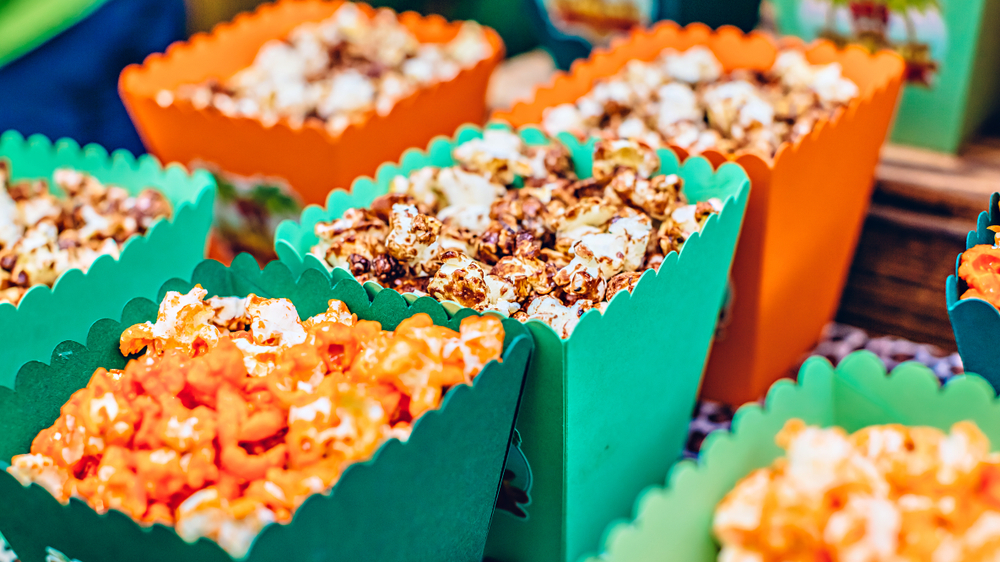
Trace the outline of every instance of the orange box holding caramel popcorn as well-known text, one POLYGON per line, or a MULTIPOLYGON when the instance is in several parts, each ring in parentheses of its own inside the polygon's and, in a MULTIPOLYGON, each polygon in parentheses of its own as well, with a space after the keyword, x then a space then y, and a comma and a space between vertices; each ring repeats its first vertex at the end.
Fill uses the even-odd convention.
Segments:
POLYGON ((731 160, 743 166, 751 180, 751 194, 733 269, 731 304, 717 335, 703 388, 706 397, 736 404, 761 397, 773 381, 787 374, 818 339, 822 327, 834 317, 869 201, 878 156, 896 105, 905 64, 898 56, 887 52, 871 55, 857 46, 840 49, 822 40, 806 47, 795 41, 780 42, 762 33, 745 34, 730 26, 714 31, 698 23, 682 28, 669 21, 647 30, 640 30, 581 61, 535 92, 535 98, 491 117, 519 126, 542 123, 546 109, 577 100, 590 92, 596 83, 622 71, 631 60, 652 61, 668 48, 684 51, 697 45, 709 48, 726 72, 744 68, 760 74, 772 68, 781 47, 803 48, 806 61, 813 65, 839 63, 843 76, 857 84, 858 95, 827 118, 819 118, 808 133, 778 147, 772 159, 749 153, 734 155, 710 149, 700 152, 716 166, 731 160))
MULTIPOLYGON (((307 117, 303 122, 281 118, 264 120, 173 95, 179 87, 214 81, 221 84, 252 64, 263 45, 284 38, 302 24, 323 22, 344 6, 355 6, 365 17, 375 17, 376 11, 366 4, 316 0, 284 0, 236 17, 232 22, 220 24, 210 34, 197 34, 189 40, 172 45, 165 54, 152 54, 143 64, 126 67, 119 80, 120 93, 148 149, 162 160, 188 164, 198 161, 215 164, 227 172, 248 176, 260 174, 285 179, 306 203, 322 203, 330 189, 349 186, 355 177, 373 174, 381 162, 395 160, 408 147, 425 145, 434 135, 449 134, 465 122, 481 123, 486 115, 485 89, 494 68, 504 56, 504 45, 494 30, 482 28, 486 51, 483 58, 458 70, 452 78, 429 83, 396 100, 391 109, 361 113, 347 125, 330 129, 307 117)), ((449 42, 461 33, 463 26, 438 17, 407 12, 398 15, 398 22, 423 46, 449 42)))

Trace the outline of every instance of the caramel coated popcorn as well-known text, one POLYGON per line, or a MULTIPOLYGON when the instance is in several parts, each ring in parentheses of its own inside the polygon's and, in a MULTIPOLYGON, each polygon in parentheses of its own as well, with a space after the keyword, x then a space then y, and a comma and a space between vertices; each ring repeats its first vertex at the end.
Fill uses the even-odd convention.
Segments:
POLYGON ((454 79, 461 71, 490 56, 492 49, 481 27, 473 22, 463 22, 455 38, 446 43, 420 43, 410 30, 401 24, 393 10, 380 9, 371 17, 351 2, 345 2, 332 16, 320 22, 300 24, 285 39, 269 41, 262 46, 252 64, 221 83, 213 80, 198 85, 183 85, 175 91, 163 90, 156 96, 159 105, 168 106, 177 98, 188 99, 197 108, 212 107, 227 115, 256 118, 269 125, 283 119, 297 128, 310 119, 319 120, 331 134, 338 134, 350 125, 362 122, 371 113, 387 115, 396 103, 419 89, 454 79))
POLYGON ((97 369, 87 386, 72 395, 54 424, 34 438, 30 454, 15 456, 8 471, 24 484, 38 483, 63 503, 76 496, 99 511, 118 509, 144 524, 171 524, 187 542, 209 536, 235 558, 245 555, 258 532, 270 522, 288 522, 297 508, 312 494, 329 491, 350 464, 368 459, 390 437, 406 441, 416 418, 439 406, 449 387, 471 383, 488 361, 500 359, 505 334, 500 319, 490 316, 464 318, 458 332, 433 325, 428 314, 418 314, 401 322, 394 332, 384 331, 378 322, 358 320, 341 301, 330 300, 328 310, 301 322, 290 300, 255 297, 206 297, 200 285, 185 294, 170 291, 160 305, 157 321, 131 326, 121 336, 122 353, 146 352, 121 370, 97 369))
POLYGON ((895 425, 869 426, 849 436, 840 428, 807 427, 801 420, 790 420, 777 437, 777 444, 786 450, 786 456, 744 478, 717 507, 713 528, 723 547, 718 560, 726 562, 801 562, 822 560, 834 562, 983 562, 1000 559, 1000 455, 991 452, 988 438, 971 422, 958 422, 947 434, 935 428, 895 425))
POLYGON ((550 134, 568 132, 581 137, 626 138, 639 139, 653 146, 676 145, 694 154, 713 149, 725 153, 753 153, 770 160, 784 142, 793 142, 809 133, 820 119, 829 117, 860 94, 856 84, 844 77, 839 64, 811 65, 799 50, 781 50, 771 70, 763 73, 746 70, 724 71, 722 65, 707 47, 695 46, 683 52, 667 49, 652 63, 632 59, 618 75, 597 82, 592 90, 574 103, 564 104, 545 110, 542 127, 550 134))
POLYGON ((577 179, 568 149, 556 140, 542 145, 527 145, 516 133, 488 129, 481 138, 460 144, 453 149, 454 167, 426 167, 393 179, 389 193, 376 199, 369 209, 348 209, 340 219, 314 226, 320 242, 310 250, 329 267, 344 267, 362 282, 373 281, 398 291, 424 294, 479 310, 495 310, 521 320, 538 319, 552 326, 561 337, 568 337, 584 312, 591 309, 604 310, 613 295, 634 289, 642 270, 657 269, 666 254, 679 249, 722 205, 718 198, 690 205, 682 193, 682 181, 677 175, 654 175, 661 165, 655 149, 638 140, 608 140, 595 144, 592 179, 577 179))
POLYGON ((99 256, 107 254, 117 258, 124 243, 133 235, 144 235, 156 219, 171 217, 172 210, 169 201, 158 191, 148 188, 134 197, 121 187, 104 185, 90 175, 71 169, 58 169, 54 175, 55 184, 64 195, 51 193, 47 180, 20 180, 12 183, 9 164, 0 159, 0 303, 18 304, 25 293, 34 285, 52 286, 60 275, 73 268, 86 272, 99 256))

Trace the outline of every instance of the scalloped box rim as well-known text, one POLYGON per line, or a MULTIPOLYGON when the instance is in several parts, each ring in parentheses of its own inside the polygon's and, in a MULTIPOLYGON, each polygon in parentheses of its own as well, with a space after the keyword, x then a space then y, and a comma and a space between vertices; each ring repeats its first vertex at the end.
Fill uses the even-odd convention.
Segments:
MULTIPOLYGON (((538 96, 552 93, 563 83, 571 83, 583 80, 579 74, 592 72, 602 59, 612 57, 619 48, 624 48, 633 43, 653 40, 658 34, 670 31, 686 36, 697 36, 690 46, 706 46, 719 56, 712 46, 698 39, 707 38, 722 41, 735 39, 747 42, 764 41, 773 46, 775 55, 782 48, 802 48, 808 57, 823 50, 832 50, 837 55, 845 57, 852 53, 861 53, 873 63, 881 59, 894 60, 900 69, 899 75, 886 73, 882 81, 871 84, 845 106, 838 108, 831 117, 821 117, 814 125, 810 133, 791 142, 787 141, 781 144, 772 159, 768 160, 754 154, 727 154, 714 149, 707 150, 699 154, 717 166, 723 162, 758 163, 766 167, 773 173, 785 153, 797 151, 803 143, 816 141, 823 129, 844 119, 847 114, 856 112, 861 105, 869 103, 878 95, 892 87, 893 78, 899 79, 904 65, 903 59, 893 51, 883 50, 872 54, 856 44, 838 49, 830 40, 818 39, 807 45, 798 37, 783 37, 779 40, 765 32, 755 30, 747 33, 732 25, 725 25, 713 30, 704 24, 695 22, 683 27, 670 20, 663 20, 648 29, 637 29, 630 34, 616 37, 605 47, 594 47, 589 57, 576 59, 567 71, 558 71, 545 83, 534 88, 531 98, 519 100, 510 109, 494 111, 489 119, 513 124, 518 119, 510 119, 537 103, 538 96)), ((755 68, 761 65, 737 65, 723 59, 723 65, 726 71, 736 68, 755 68)), ((682 161, 690 156, 687 150, 678 146, 670 145, 682 161)), ((541 124, 532 119, 519 124, 518 127, 541 124)), ((600 74, 594 77, 594 81, 608 76, 600 74)), ((568 103, 575 100, 567 100, 560 103, 568 103)), ((588 89, 594 86, 592 80, 588 89)))

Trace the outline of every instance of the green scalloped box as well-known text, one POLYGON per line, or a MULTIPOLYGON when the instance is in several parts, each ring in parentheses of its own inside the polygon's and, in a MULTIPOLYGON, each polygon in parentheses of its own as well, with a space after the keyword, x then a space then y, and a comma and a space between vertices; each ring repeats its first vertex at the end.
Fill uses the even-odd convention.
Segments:
POLYGON ((204 257, 206 240, 211 223, 216 183, 210 175, 202 171, 189 174, 179 165, 162 166, 153 156, 133 157, 128 151, 120 150, 109 155, 105 149, 94 144, 81 147, 69 138, 53 142, 39 134, 26 139, 16 132, 9 131, 0 136, 0 159, 10 160, 13 178, 48 178, 55 192, 52 174, 56 168, 69 167, 90 173, 103 182, 115 184, 135 194, 147 187, 155 187, 171 201, 174 213, 170 220, 159 220, 145 235, 127 240, 118 260, 108 255, 99 257, 85 274, 78 270, 70 270, 58 278, 53 288, 36 285, 27 292, 18 306, 0 303, 0 331, 5 335, 0 342, 0 387, 12 388, 18 368, 29 361, 47 359, 55 346, 65 340, 84 341, 91 325, 99 319, 120 316, 123 306, 134 297, 154 298, 163 282, 175 276, 188 276, 204 257))
MULTIPOLYGON (((458 385, 447 392, 440 409, 425 414, 415 423, 409 441, 388 440, 370 460, 350 466, 330 493, 314 495, 299 508, 289 524, 273 524, 263 529, 243 561, 355 561, 480 560, 484 548, 533 345, 526 329, 517 321, 505 319, 505 349, 502 363, 490 361, 471 385, 458 385)), ((233 560, 211 539, 185 542, 171 528, 158 524, 144 528, 115 509, 101 515, 74 498, 65 506, 36 484, 26 488, 5 472, 0 472, 0 530, 23 562, 44 562, 48 548, 83 562, 127 560, 162 561, 229 562, 233 560)), ((117 348, 121 332, 134 323, 156 320, 157 303, 138 297, 126 304, 119 321, 104 319, 93 324, 85 346, 67 340, 54 349, 50 363, 29 362, 18 372, 16 392, 0 387, 0 426, 7 429, 0 437, 0 466, 5 466, 13 455, 28 452, 33 436, 56 420, 60 408, 77 389, 84 387, 97 367, 122 368, 126 361, 117 348)), ((455 328, 472 310, 451 318, 435 300, 426 298, 409 303, 392 290, 371 296, 354 280, 342 280, 332 287, 327 277, 310 270, 296 280, 286 266, 274 261, 261 271, 253 258, 243 253, 228 268, 214 261, 204 260, 188 282, 173 278, 160 288, 158 302, 167 290, 186 291, 199 282, 210 295, 288 297, 304 318, 325 311, 329 299, 342 299, 359 318, 379 321, 388 330, 415 313, 427 312, 436 324, 455 328)))
MULTIPOLYGON (((725 164, 715 172, 705 159, 689 158, 682 167, 673 151, 661 150, 661 173, 677 173, 685 179, 685 192, 692 201, 718 197, 725 202, 723 212, 710 218, 702 233, 687 241, 680 254, 670 253, 658 272, 646 272, 632 293, 618 293, 603 315, 593 310, 584 315, 570 338, 562 341, 548 325, 534 320, 526 324, 535 339, 536 351, 529 367, 525 393, 517 424, 522 451, 530 467, 528 474, 517 474, 511 464, 507 468, 513 488, 520 488, 519 509, 497 510, 487 550, 488 557, 505 562, 574 560, 584 552, 596 549, 603 528, 614 518, 627 516, 638 491, 660 480, 681 453, 725 291, 727 279, 750 188, 745 172, 735 164, 725 164)), ((296 272, 312 269, 328 272, 324 265, 307 251, 318 241, 312 229, 317 222, 337 218, 348 208, 368 206, 375 197, 386 192, 391 178, 426 165, 451 166, 451 149, 457 144, 482 135, 480 128, 461 127, 453 139, 434 139, 426 151, 408 150, 398 164, 382 164, 374 180, 362 177, 353 183, 351 192, 332 191, 325 209, 312 205, 303 211, 300 224, 287 221, 278 226, 275 248, 280 259, 296 272)), ((581 144, 567 134, 559 138, 572 150, 578 175, 589 178, 593 141, 581 144)), ((546 142, 540 130, 526 127, 519 132, 527 143, 546 142)), ((335 269, 333 279, 351 277, 347 270, 335 269)), ((455 303, 444 303, 451 313, 460 309, 455 303)), ((379 287, 369 282, 368 289, 374 293, 379 287)))
POLYGON ((772 385, 763 407, 757 404, 744 405, 735 415, 731 432, 716 431, 706 439, 698 462, 682 461, 670 471, 666 486, 651 487, 638 496, 631 521, 611 524, 603 537, 601 555, 586 558, 587 562, 629 562, 679 560, 686 562, 715 562, 719 550, 710 530, 715 507, 738 482, 754 470, 768 466, 784 452, 775 443, 775 436, 788 419, 799 418, 810 424, 824 427, 840 426, 850 433, 871 425, 894 423, 929 426, 947 430, 957 421, 972 420, 989 437, 994 451, 1000 450, 1000 405, 990 384, 976 374, 954 377, 942 388, 933 372, 925 366, 914 362, 901 364, 887 377, 884 364, 871 352, 859 351, 847 356, 835 370, 823 357, 811 357, 800 370, 797 384, 784 379, 772 385))

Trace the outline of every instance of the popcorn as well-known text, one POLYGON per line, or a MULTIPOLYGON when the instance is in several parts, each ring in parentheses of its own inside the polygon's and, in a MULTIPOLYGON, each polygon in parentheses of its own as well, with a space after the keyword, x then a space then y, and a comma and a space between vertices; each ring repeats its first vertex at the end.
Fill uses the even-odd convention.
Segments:
POLYGON ((484 266, 468 256, 450 250, 442 256, 442 265, 428 284, 428 294, 439 300, 452 300, 463 306, 480 311, 491 309, 511 314, 519 309, 515 295, 515 288, 512 283, 501 277, 487 272, 484 266))
POLYGON ((320 254, 324 261, 335 267, 342 267, 353 272, 362 273, 368 270, 376 256, 385 253, 384 241, 389 233, 389 226, 370 211, 359 209, 348 209, 341 218, 331 223, 320 223, 315 226, 315 233, 320 239, 320 243, 313 252, 320 254))
POLYGON ((968 249, 962 254, 958 272, 959 277, 965 282, 968 288, 962 295, 961 299, 972 298, 983 299, 996 307, 1000 307, 1000 245, 979 244, 968 249))
POLYGON ((842 76, 842 69, 838 62, 825 65, 810 65, 801 52, 796 50, 787 50, 779 54, 771 70, 772 74, 780 78, 783 85, 794 90, 811 90, 825 106, 833 106, 847 103, 859 94, 858 86, 850 80, 842 76))
POLYGON ((681 180, 676 174, 655 176, 649 179, 641 178, 631 171, 627 170, 615 176, 609 184, 614 193, 625 202, 643 211, 654 219, 661 220, 665 219, 667 210, 672 209, 683 202, 680 191, 681 180))
POLYGON ((0 161, 0 301, 17 305, 27 290, 36 285, 52 286, 63 273, 74 268, 86 272, 100 255, 110 255, 117 259, 125 242, 132 236, 145 234, 155 221, 172 215, 171 205, 158 191, 147 189, 133 197, 120 187, 104 185, 90 175, 71 169, 57 169, 53 175, 56 185, 67 197, 51 194, 47 180, 23 180, 11 182, 8 162, 0 161))
POLYGON ((331 300, 327 311, 303 321, 287 299, 206 297, 207 292, 198 285, 186 294, 167 292, 155 322, 132 326, 121 335, 121 350, 128 354, 146 351, 122 370, 97 369, 88 384, 69 399, 54 424, 36 435, 29 454, 14 456, 8 471, 23 484, 39 483, 62 503, 75 496, 100 512, 116 508, 142 524, 170 524, 185 541, 211 538, 236 559, 245 555, 257 534, 269 523, 286 523, 310 495, 330 490, 350 464, 370 458, 388 438, 406 439, 414 422, 426 411, 439 407, 446 388, 471 383, 488 361, 499 360, 505 335, 501 322, 492 316, 464 318, 458 332, 433 325, 428 315, 418 314, 401 322, 394 332, 383 331, 377 322, 358 320, 341 301, 331 300))
POLYGON ((545 296, 534 299, 528 306, 521 320, 525 321, 533 319, 542 321, 552 327, 559 336, 564 339, 569 337, 585 312, 592 309, 596 309, 603 313, 607 303, 601 303, 596 306, 594 302, 587 300, 578 300, 570 306, 565 306, 557 299, 550 297, 545 296))
POLYGON ((571 244, 588 234, 601 233, 617 212, 616 206, 599 197, 586 197, 569 206, 561 213, 557 214, 554 223, 556 230, 556 247, 569 248, 571 244))
POLYGON ((482 28, 474 22, 463 22, 456 37, 447 43, 421 43, 391 10, 379 9, 370 17, 353 3, 345 3, 325 21, 304 23, 293 29, 284 40, 269 40, 259 50, 252 64, 221 84, 213 80, 198 84, 184 84, 173 91, 161 90, 156 97, 158 104, 165 107, 184 99, 199 109, 212 107, 227 115, 254 118, 269 126, 284 118, 292 127, 300 127, 308 120, 318 120, 332 135, 338 135, 350 125, 363 122, 371 113, 388 114, 397 102, 421 88, 455 78, 463 68, 468 68, 491 55, 491 47, 482 28))
POLYGON ((706 105, 709 123, 735 139, 740 140, 748 128, 770 126, 774 120, 773 109, 758 93, 754 85, 747 81, 737 80, 708 87, 704 94, 704 101, 706 105))
POLYGON ((719 560, 862 560, 871 562, 920 561, 950 562, 994 560, 1000 553, 1000 497, 995 483, 1000 471, 1000 456, 990 452, 990 442, 972 422, 958 422, 948 434, 931 427, 869 426, 849 436, 840 428, 807 427, 801 420, 789 420, 775 440, 788 454, 741 480, 716 508, 713 530, 722 544, 719 560))
POLYGON ((514 255, 506 256, 500 259, 491 270, 490 274, 503 280, 514 287, 515 294, 518 300, 524 300, 534 295, 547 295, 557 288, 554 279, 557 270, 554 264, 540 260, 541 250, 540 244, 529 233, 525 232, 518 235, 514 255))
POLYGON ((618 274, 608 281, 606 292, 606 299, 609 303, 616 294, 624 290, 630 293, 636 286, 642 274, 635 271, 618 274))
POLYGON ((601 141, 595 146, 593 170, 595 179, 601 180, 611 177, 617 168, 622 167, 632 169, 640 177, 648 179, 659 169, 660 162, 654 148, 642 142, 623 140, 601 141))
POLYGON ((396 259, 415 268, 428 268, 430 263, 438 255, 439 246, 436 241, 442 226, 441 222, 433 217, 419 213, 413 205, 396 204, 392 208, 392 212, 389 219, 390 229, 386 239, 386 247, 389 254, 396 259))
POLYGON ((552 107, 545 111, 543 119, 542 128, 550 134, 555 135, 561 132, 567 132, 579 136, 583 136, 587 130, 586 121, 580 110, 573 104, 563 104, 552 107))
MULTIPOLYGON (((470 171, 483 173, 487 177, 495 178, 498 184, 505 185, 513 182, 514 175, 525 176, 533 176, 535 168, 523 152, 525 148, 519 136, 511 131, 489 129, 483 132, 483 137, 465 142, 454 150, 454 156, 457 163, 470 171)), ((541 177, 545 177, 545 168, 540 169, 541 177)))
MULTIPOLYGON (((538 319, 549 324, 561 337, 568 337, 585 311, 592 309, 604 310, 609 299, 622 290, 632 291, 644 269, 657 268, 667 253, 680 250, 685 241, 704 226, 708 216, 721 211, 721 201, 714 199, 689 205, 682 192, 682 181, 677 175, 655 176, 661 161, 652 145, 632 140, 601 140, 594 145, 593 178, 578 180, 568 150, 556 140, 530 147, 510 131, 486 130, 482 138, 462 143, 453 149, 454 167, 426 167, 392 180, 389 193, 373 200, 370 210, 349 209, 340 220, 315 225, 320 242, 310 250, 329 267, 344 267, 361 281, 374 280, 387 287, 452 301, 478 311, 493 310, 520 320, 538 319)), ((638 76, 652 84, 656 76, 638 76)))
POLYGON ((696 154, 710 149, 732 154, 753 153, 768 159, 774 156, 782 143, 797 140, 812 131, 817 121, 829 117, 860 94, 857 84, 842 75, 840 64, 811 65, 802 52, 791 49, 780 51, 772 69, 763 73, 737 69, 726 73, 710 49, 695 45, 682 53, 668 48, 653 62, 631 60, 618 74, 596 82, 591 91, 572 103, 549 108, 543 113, 542 128, 551 135, 568 132, 582 139, 592 136, 638 140, 653 147, 675 145, 696 154))
POLYGON ((656 126, 661 131, 668 131, 671 127, 683 122, 699 122, 703 120, 703 112, 698 106, 698 98, 694 91, 687 85, 676 82, 672 82, 661 87, 655 92, 658 99, 656 106, 656 126))
POLYGON ((673 79, 692 84, 703 82, 712 82, 718 80, 722 74, 723 70, 721 63, 717 60, 712 51, 703 46, 694 46, 683 52, 678 54, 669 53, 663 57, 663 66, 666 71, 673 79))

